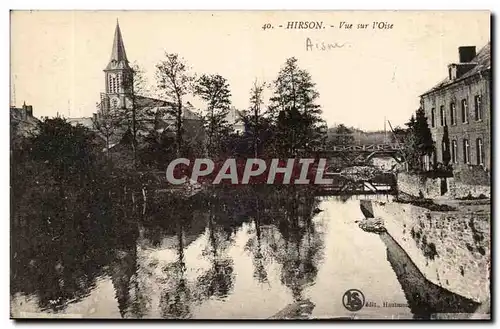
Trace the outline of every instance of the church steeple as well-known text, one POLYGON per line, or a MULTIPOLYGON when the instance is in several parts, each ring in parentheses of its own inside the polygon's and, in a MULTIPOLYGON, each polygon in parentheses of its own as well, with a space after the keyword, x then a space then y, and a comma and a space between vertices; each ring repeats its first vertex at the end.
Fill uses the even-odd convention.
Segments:
POLYGON ((126 54, 123 40, 119 24, 117 19, 110 61, 104 70, 105 74, 105 92, 101 97, 101 101, 103 108, 129 108, 131 103, 130 96, 133 92, 133 71, 129 64, 126 54))
POLYGON ((121 32, 119 24, 117 20, 111 54, 110 61, 105 70, 115 69, 119 69, 128 68, 128 61, 121 32))

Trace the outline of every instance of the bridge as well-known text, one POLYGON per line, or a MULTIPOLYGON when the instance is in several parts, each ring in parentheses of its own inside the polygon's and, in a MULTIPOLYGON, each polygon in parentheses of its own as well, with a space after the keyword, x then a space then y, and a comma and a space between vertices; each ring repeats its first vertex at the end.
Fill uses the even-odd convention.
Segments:
POLYGON ((327 152, 346 152, 350 153, 369 152, 382 152, 395 153, 403 149, 402 144, 396 143, 389 143, 385 144, 376 144, 354 145, 334 145, 326 149, 321 149, 318 151, 327 152))
POLYGON ((354 179, 347 176, 344 176, 340 173, 330 173, 327 172, 322 175, 326 178, 332 179, 333 183, 328 185, 317 185, 316 195, 322 196, 343 195, 389 194, 393 194, 397 193, 397 182, 394 174, 387 172, 381 173, 370 179, 354 179))
POLYGON ((335 158, 341 159, 344 165, 368 165, 370 160, 374 157, 379 156, 393 157, 398 163, 402 163, 404 160, 403 149, 403 145, 398 143, 386 143, 384 144, 373 144, 355 145, 351 144, 341 145, 333 145, 327 148, 316 149, 315 152, 318 157, 335 158))

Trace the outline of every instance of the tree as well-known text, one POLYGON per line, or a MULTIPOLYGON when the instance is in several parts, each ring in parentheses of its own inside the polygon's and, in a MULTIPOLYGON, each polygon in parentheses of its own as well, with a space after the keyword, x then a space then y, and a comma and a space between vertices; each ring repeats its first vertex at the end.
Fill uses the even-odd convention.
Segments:
POLYGON ((448 130, 448 126, 444 126, 444 130, 442 140, 442 152, 443 164, 445 167, 449 165, 451 159, 450 148, 450 143, 448 130))
POLYGON ((402 143, 407 137, 408 133, 408 129, 403 128, 398 126, 397 126, 392 129, 392 132, 390 140, 391 143, 402 143))
POLYGON ((94 130, 98 132, 104 137, 106 148, 106 158, 109 163, 110 158, 109 155, 111 137, 115 135, 119 126, 120 126, 119 113, 106 108, 98 104, 97 115, 92 118, 92 122, 94 130))
POLYGON ((419 108, 416 112, 416 120, 414 128, 414 132, 417 137, 419 148, 421 155, 431 155, 434 151, 435 148, 434 143, 430 129, 428 125, 428 121, 423 108, 419 108))
POLYGON ((80 177, 83 180, 93 173, 93 167, 96 156, 95 144, 92 140, 92 134, 88 129, 81 125, 73 126, 64 119, 59 117, 50 119, 46 118, 40 125, 39 132, 31 141, 31 152, 30 156, 33 160, 45 163, 51 170, 55 179, 60 182, 73 180, 80 177))
POLYGON ((293 57, 286 60, 284 67, 280 71, 277 78, 273 83, 274 90, 270 102, 269 108, 270 114, 276 126, 276 134, 275 138, 276 146, 281 150, 275 149, 280 153, 290 155, 295 155, 299 149, 311 150, 313 142, 318 139, 318 133, 324 134, 324 131, 318 129, 319 124, 322 123, 320 106, 316 104, 319 94, 315 89, 315 85, 309 72, 298 67, 296 58, 293 57))
POLYGON ((250 92, 250 96, 249 101, 250 105, 247 110, 242 111, 242 119, 245 125, 245 131, 252 139, 252 150, 255 157, 259 156, 258 155, 258 151, 261 131, 263 126, 263 112, 262 107, 264 103, 263 96, 264 89, 266 84, 264 83, 259 83, 256 78, 250 92))
POLYGON ((409 122, 406 124, 408 127, 408 134, 405 141, 405 157, 408 163, 409 169, 420 170, 423 168, 422 156, 431 156, 435 149, 434 143, 424 110, 420 107, 416 112, 416 115, 411 117, 409 122))
POLYGON ((349 145, 354 143, 354 141, 353 130, 348 128, 348 127, 343 124, 339 124, 334 130, 334 133, 332 137, 331 142, 333 145, 349 145))
POLYGON ((141 94, 144 96, 149 95, 153 93, 147 81, 144 69, 135 62, 131 66, 132 70, 132 74, 125 76, 124 85, 125 90, 131 90, 131 109, 124 107, 120 110, 118 118, 123 118, 128 124, 129 129, 132 134, 132 143, 134 164, 134 168, 137 163, 137 150, 138 146, 137 135, 139 131, 148 130, 148 124, 151 120, 151 118, 154 114, 151 108, 140 108, 136 98, 141 94))
POLYGON ((190 92, 194 79, 189 73, 189 68, 184 60, 178 56, 178 54, 165 53, 165 59, 160 62, 156 67, 156 73, 158 88, 163 92, 164 96, 174 104, 172 109, 167 113, 174 117, 175 125, 175 140, 177 157, 181 155, 183 143, 183 98, 190 92))
POLYGON ((226 79, 218 74, 214 75, 209 75, 203 74, 197 81, 194 88, 195 95, 196 95, 206 102, 206 109, 203 115, 204 126, 207 132, 208 140, 208 154, 212 155, 216 154, 220 151, 225 138, 229 135, 230 129, 229 123, 227 121, 227 117, 231 103, 230 99, 231 95, 229 85, 226 79))

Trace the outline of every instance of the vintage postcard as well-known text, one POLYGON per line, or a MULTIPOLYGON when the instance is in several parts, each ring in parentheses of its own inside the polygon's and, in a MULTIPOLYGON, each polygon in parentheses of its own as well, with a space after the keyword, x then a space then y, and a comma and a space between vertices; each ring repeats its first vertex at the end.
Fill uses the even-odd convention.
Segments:
POLYGON ((282 320, 433 319, 490 319, 492 121, 491 14, 486 11, 18 11, 11 11, 10 106, 10 316, 14 319, 265 319, 282 320))

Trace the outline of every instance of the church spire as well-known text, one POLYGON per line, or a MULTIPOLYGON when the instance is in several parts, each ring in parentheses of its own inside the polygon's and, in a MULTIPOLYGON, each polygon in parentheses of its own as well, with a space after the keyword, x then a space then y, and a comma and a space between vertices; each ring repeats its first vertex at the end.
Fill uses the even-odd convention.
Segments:
POLYGON ((121 61, 128 61, 126 55, 124 44, 123 45, 123 40, 120 29, 118 19, 117 20, 115 31, 114 40, 112 50, 111 59, 109 60, 113 61, 114 60, 118 62, 121 61))
POLYGON ((123 40, 119 24, 117 20, 112 48, 111 56, 110 61, 105 70, 129 69, 129 63, 126 54, 123 40))

